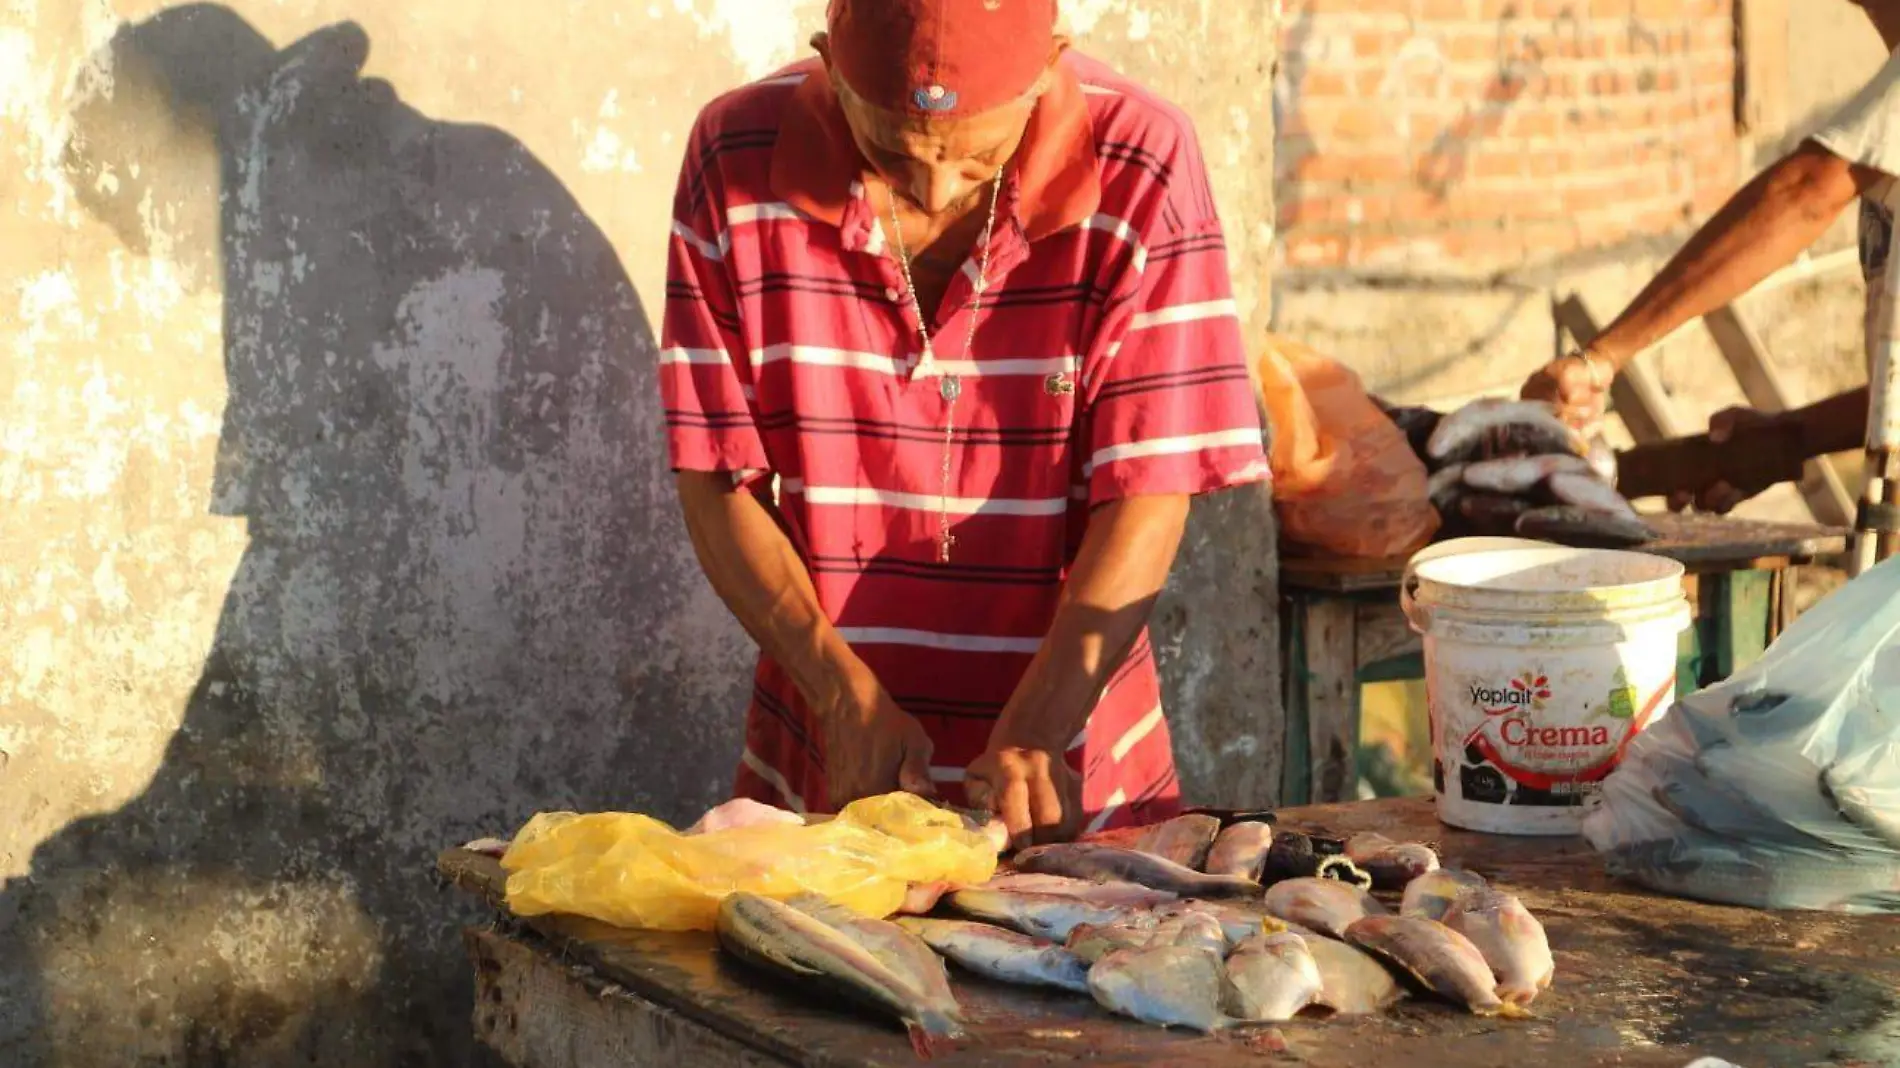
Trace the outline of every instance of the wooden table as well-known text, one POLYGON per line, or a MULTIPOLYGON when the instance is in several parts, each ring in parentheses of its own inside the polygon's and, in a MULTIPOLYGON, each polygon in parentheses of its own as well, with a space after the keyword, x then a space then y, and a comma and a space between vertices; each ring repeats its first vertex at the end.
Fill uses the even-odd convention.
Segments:
MULTIPOLYGON (((1287 804, 1352 799, 1358 780, 1360 687, 1367 683, 1423 678, 1419 642, 1398 610, 1397 595, 1406 561, 1404 557, 1353 560, 1287 557, 1281 563, 1283 681, 1286 733, 1282 801, 1287 804)), ((1645 517, 1663 536, 1640 550, 1678 560, 1687 568, 1686 591, 1696 611, 1695 625, 1680 639, 1678 693, 1687 693, 1725 678, 1757 657, 1779 632, 1790 609, 1790 567, 1846 551, 1850 531, 1709 516, 1666 514, 1645 517)))
MULTIPOLYGON (((1286 1052, 1272 1055, 1233 1035, 1206 1037, 1167 1032, 1109 1016, 1084 998, 992 985, 957 973, 953 983, 974 1021, 971 1041, 931 1062, 937 1068, 1046 1068, 1087 1063, 1098 1068, 1296 1063, 1323 1068, 1682 1068, 1697 1056, 1714 1055, 1747 1067, 1900 1064, 1900 921, 1819 914, 1767 913, 1678 901, 1610 882, 1581 840, 1494 837, 1455 831, 1437 824, 1428 802, 1408 798, 1284 810, 1286 825, 1344 833, 1375 828, 1400 839, 1437 841, 1447 863, 1478 871, 1517 893, 1545 923, 1557 963, 1557 982, 1535 1005, 1537 1020, 1481 1020, 1433 1001, 1410 1000, 1374 1018, 1300 1020, 1281 1028, 1286 1052)), ((564 916, 515 923, 501 906, 500 867, 489 857, 450 850, 438 865, 449 882, 498 906, 496 924, 466 932, 476 976, 477 1035, 520 1068, 785 1068, 917 1068, 901 1030, 740 969, 722 956, 709 935, 635 932, 564 916)))

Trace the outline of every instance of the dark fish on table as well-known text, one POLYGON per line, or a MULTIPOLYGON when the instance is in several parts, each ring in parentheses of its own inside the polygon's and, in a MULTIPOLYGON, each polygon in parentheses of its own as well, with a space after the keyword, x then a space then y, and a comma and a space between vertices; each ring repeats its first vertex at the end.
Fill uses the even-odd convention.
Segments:
POLYGON ((1512 531, 1521 516, 1537 506, 1526 498, 1474 492, 1468 492, 1458 496, 1456 504, 1457 514, 1479 531, 1512 531))
POLYGON ((1395 978, 1389 968, 1367 952, 1344 942, 1296 926, 1291 929, 1302 936, 1320 974, 1321 990, 1314 1003, 1341 1015, 1365 1015, 1379 1012, 1405 997, 1407 991, 1395 978))
POLYGON ((1076 927, 1084 924, 1104 926, 1126 921, 1136 910, 1120 907, 1102 907, 1068 896, 975 889, 966 889, 950 893, 944 900, 950 909, 971 918, 999 925, 1054 942, 1065 942, 1076 927))
POLYGON ((997 874, 977 889, 982 889, 1047 894, 1077 898, 1098 907, 1150 908, 1178 900, 1179 894, 1149 888, 1136 883, 1121 881, 1098 881, 1035 873, 1009 872, 997 874))
POLYGON ((1585 458, 1569 453, 1547 453, 1549 454, 1505 458, 1472 463, 1462 468, 1462 481, 1465 486, 1480 492, 1511 496, 1527 494, 1550 477, 1562 473, 1591 475, 1593 468, 1585 458))
POLYGON ((1490 889, 1470 890, 1456 900, 1443 921, 1448 928, 1465 936, 1480 952, 1497 980, 1497 995, 1504 1001, 1526 1006, 1551 984, 1554 973, 1554 961, 1543 926, 1514 895, 1490 889))
POLYGON ((1379 956, 1413 976, 1424 988, 1481 1016, 1525 1016, 1522 1008, 1504 1001, 1498 996, 1495 979, 1481 952, 1465 936, 1436 921, 1420 918, 1388 915, 1367 917, 1352 924, 1346 931, 1346 940, 1379 956))
POLYGON ((1019 870, 1034 873, 1062 875, 1074 878, 1127 881, 1188 897, 1221 897, 1257 895, 1262 887, 1255 881, 1235 876, 1205 874, 1141 851, 1094 843, 1068 843, 1032 847, 1016 854, 1012 861, 1019 870))
POLYGON ((1626 547, 1644 544, 1656 539, 1657 533, 1638 517, 1568 505, 1534 508, 1517 517, 1514 529, 1519 536, 1581 547, 1626 547))
POLYGON ((1420 843, 1401 843, 1375 833, 1355 835, 1347 844, 1347 855, 1355 864, 1372 876, 1374 889, 1401 891, 1417 877, 1438 869, 1439 859, 1434 851, 1420 843))
POLYGON ((1175 817, 1150 827, 1136 839, 1133 848, 1162 858, 1190 869, 1200 869, 1222 828, 1219 819, 1210 815, 1190 814, 1175 817))
POLYGON ((1350 861, 1344 852, 1345 842, 1291 831, 1276 832, 1265 863, 1261 882, 1271 884, 1290 879, 1314 877, 1332 879, 1367 889, 1372 887, 1371 878, 1350 861))
POLYGON ((717 911, 715 933, 722 948, 747 965, 796 980, 903 1022, 909 1032, 913 1047, 921 1056, 929 1056, 935 1044, 962 1037, 961 1012, 954 1002, 943 1003, 916 988, 887 963, 843 933, 785 903, 747 892, 734 892, 723 898, 717 911))
POLYGON ((1324 987, 1320 971, 1305 939, 1292 932, 1256 935, 1236 947, 1225 963, 1227 983, 1224 1007, 1229 1016, 1249 1022, 1276 1022, 1289 1020, 1319 997, 1324 987))
POLYGON ((1459 869, 1441 868, 1416 877, 1404 889, 1400 910, 1401 915, 1442 920, 1455 901, 1468 890, 1484 889, 1488 885, 1483 877, 1459 869))
POLYGON ((966 921, 907 917, 897 923, 923 940, 932 950, 970 972, 995 981, 1017 985, 1044 986, 1086 994, 1089 963, 1060 945, 992 925, 966 921))
POLYGON ((1335 937, 1342 937, 1351 924, 1365 917, 1386 915, 1387 909, 1362 889, 1336 880, 1316 878, 1299 878, 1280 882, 1268 889, 1264 900, 1266 909, 1279 919, 1335 937))
POLYGON ((1274 838, 1272 824, 1262 821, 1249 821, 1233 824, 1220 832, 1201 867, 1208 874, 1237 876, 1257 880, 1260 876, 1274 838))
POLYGON ((1582 457, 1588 449, 1578 436, 1560 420, 1552 407, 1539 401, 1475 400, 1443 418, 1430 437, 1427 448, 1429 459, 1439 465, 1514 455, 1530 455, 1567 452, 1582 457))
POLYGON ((1464 464, 1451 464, 1433 472, 1428 478, 1427 491, 1429 502, 1442 515, 1450 515, 1456 507, 1459 498, 1468 490, 1463 481, 1464 464))
POLYGON ((1384 413, 1406 437, 1412 452, 1423 459, 1427 454, 1427 442, 1445 415, 1431 408, 1414 406, 1394 408, 1375 398, 1384 413))
POLYGON ((1088 982, 1095 1000, 1110 1011, 1161 1027, 1184 1027, 1208 1034, 1228 1024, 1220 1008, 1225 980, 1221 956, 1207 949, 1170 945, 1114 952, 1091 967, 1088 982))

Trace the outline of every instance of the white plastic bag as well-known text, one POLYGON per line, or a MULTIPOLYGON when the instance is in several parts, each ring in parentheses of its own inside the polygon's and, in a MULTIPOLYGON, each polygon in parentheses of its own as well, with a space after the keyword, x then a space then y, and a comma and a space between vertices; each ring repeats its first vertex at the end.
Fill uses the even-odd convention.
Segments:
POLYGON ((1764 908, 1817 909, 1857 913, 1900 912, 1900 558, 1869 571, 1799 618, 1756 664, 1723 682, 1689 696, 1633 743, 1621 767, 1604 782, 1601 805, 1585 820, 1584 833, 1615 874, 1679 896, 1764 908))

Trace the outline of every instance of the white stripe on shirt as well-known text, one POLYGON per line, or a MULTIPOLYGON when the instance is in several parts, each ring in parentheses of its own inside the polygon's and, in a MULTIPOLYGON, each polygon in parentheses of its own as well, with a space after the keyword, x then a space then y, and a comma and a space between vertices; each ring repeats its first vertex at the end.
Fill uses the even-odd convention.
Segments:
POLYGON ((1132 331, 1165 325, 1219 318, 1238 318, 1237 304, 1233 298, 1192 304, 1177 305, 1137 314, 1132 317, 1128 329, 1132 331))
POLYGON ((808 486, 801 479, 787 479, 784 486, 784 492, 804 495, 809 504, 841 506, 873 505, 899 509, 968 516, 979 515, 1053 516, 1065 514, 1069 506, 1067 497, 1026 499, 941 497, 934 494, 922 494, 863 487, 808 486))
POLYGON ((721 349, 698 349, 679 347, 661 349, 659 360, 660 365, 725 365, 729 363, 728 353, 721 349))
POLYGON ((722 235, 719 245, 708 241, 680 222, 674 221, 672 225, 672 233, 695 249, 706 259, 720 261, 724 260, 724 239, 722 235))
POLYGON ((987 635, 965 635, 886 627, 838 627, 836 632, 852 645, 903 645, 957 652, 1034 654, 1041 646, 1041 638, 1016 638, 987 635))
POLYGON ((1210 448, 1237 447, 1261 444, 1261 430, 1255 427, 1219 431, 1187 436, 1141 440, 1123 443, 1098 450, 1084 467, 1085 476, 1092 473, 1096 468, 1124 460, 1189 453, 1210 448))
POLYGON ((1099 230, 1111 234, 1130 246, 1133 254, 1133 266, 1137 272, 1146 268, 1147 251, 1140 241, 1138 232, 1126 221, 1110 215, 1099 213, 1090 217, 1085 224, 1087 228, 1099 230))
POLYGON ((1125 792, 1122 788, 1117 787, 1106 800, 1102 809, 1094 818, 1084 830, 1084 835, 1093 834, 1102 830, 1113 815, 1127 800, 1125 792))
POLYGON ((1162 722, 1164 715, 1161 707, 1157 706, 1132 725, 1128 730, 1110 749, 1110 755, 1114 761, 1119 762, 1124 759, 1132 749, 1149 735, 1162 722))
POLYGON ((772 768, 748 748, 742 750, 741 763, 756 774, 782 796, 790 810, 802 816, 807 813, 807 808, 803 800, 776 769, 772 768))
POLYGON ((726 221, 729 226, 741 225, 770 220, 798 220, 802 218, 801 214, 787 202, 764 202, 731 206, 726 212, 726 221))
MULTIPOLYGON (((797 365, 843 367, 878 372, 897 376, 904 363, 891 355, 824 347, 781 343, 750 351, 750 361, 755 369, 769 363, 787 361, 797 365)), ((1051 374, 1074 373, 1079 367, 1079 357, 1071 355, 1045 358, 1006 358, 980 360, 938 360, 932 366, 932 372, 976 379, 1015 376, 1046 377, 1051 374)))

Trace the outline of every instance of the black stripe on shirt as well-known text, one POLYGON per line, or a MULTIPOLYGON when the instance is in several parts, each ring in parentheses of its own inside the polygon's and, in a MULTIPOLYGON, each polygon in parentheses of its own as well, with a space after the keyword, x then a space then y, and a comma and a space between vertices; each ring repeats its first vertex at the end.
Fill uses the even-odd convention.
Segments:
POLYGON ((703 207, 707 189, 706 177, 719 156, 735 152, 776 148, 779 131, 775 128, 725 130, 708 140, 687 177, 687 187, 692 211, 696 213, 703 207))
MULTIPOLYGON (((878 420, 802 416, 794 411, 772 412, 757 418, 757 425, 762 430, 793 429, 800 433, 822 436, 850 436, 881 440, 941 443, 945 436, 942 427, 898 423, 878 420)), ((1026 446, 1067 444, 1073 431, 1065 424, 1050 427, 996 428, 954 428, 951 437, 954 442, 966 445, 1026 446)))
POLYGON ((742 324, 737 315, 723 309, 708 299, 702 290, 691 283, 682 281, 668 281, 666 289, 667 301, 678 301, 695 305, 703 310, 721 328, 735 334, 741 332, 742 324))
POLYGON ((1159 243, 1148 249, 1148 261, 1152 263, 1202 252, 1225 250, 1224 236, 1218 232, 1193 234, 1159 243))
POLYGON ((893 695, 892 700, 901 708, 913 714, 923 714, 955 719, 995 720, 1001 716, 1002 704, 995 702, 956 701, 918 696, 893 695))
POLYGON ((1177 371, 1170 371, 1113 381, 1103 386, 1096 396, 1097 403, 1154 393, 1210 386, 1232 381, 1249 380, 1249 375, 1245 367, 1236 365, 1218 365, 1177 371))
POLYGON ((740 297, 754 296, 770 292, 801 292, 835 296, 856 297, 888 303, 886 287, 874 282, 782 272, 775 272, 735 281, 735 289, 740 297))
POLYGON ((1061 570, 1055 567, 1041 568, 1013 568, 950 564, 880 557, 862 561, 852 557, 814 555, 808 565, 814 573, 897 577, 956 584, 985 585, 1053 586, 1061 583, 1061 570))
POLYGON ((1100 158, 1131 164, 1148 173, 1165 187, 1171 180, 1172 168, 1156 154, 1140 145, 1119 141, 1102 141, 1097 144, 1097 153, 1100 158))

